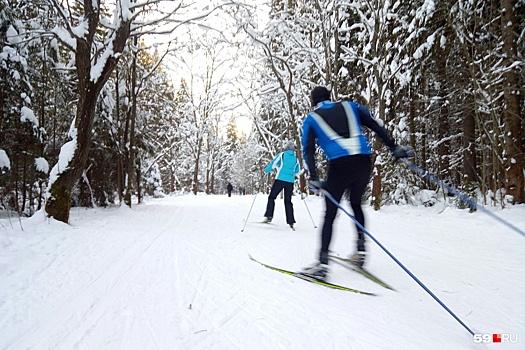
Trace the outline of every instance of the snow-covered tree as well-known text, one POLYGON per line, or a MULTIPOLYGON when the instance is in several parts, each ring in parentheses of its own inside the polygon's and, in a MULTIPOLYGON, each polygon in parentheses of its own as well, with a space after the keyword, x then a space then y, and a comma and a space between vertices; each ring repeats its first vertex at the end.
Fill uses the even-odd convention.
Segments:
MULTIPOLYGON (((44 192, 48 190, 47 214, 67 223, 70 205, 105 205, 117 201, 130 205, 132 198, 181 191, 219 193, 228 180, 254 191, 261 188, 262 167, 281 149, 283 141, 294 140, 299 150, 302 118, 309 112, 309 92, 316 84, 330 86, 333 98, 359 101, 381 119, 399 144, 412 145, 416 151, 415 163, 469 194, 481 194, 480 200, 504 203, 524 203, 523 157, 524 101, 525 2, 521 0, 464 1, 460 0, 361 1, 273 0, 264 4, 215 1, 205 3, 189 0, 106 1, 0 0, 0 148, 1 152, 0 193, 3 205, 29 215, 42 206, 44 192), (252 134, 233 136, 237 117, 243 116, 253 122, 252 134), (261 22, 256 13, 266 7, 265 21, 261 22)), ((440 190, 434 185, 392 162, 388 150, 372 137, 376 159, 370 196, 376 208, 385 203, 411 203, 421 190, 440 190)), ((317 153, 320 175, 327 169, 322 153, 317 153)))
MULTIPOLYGON (((64 3, 42 1, 49 11, 56 13, 56 26, 47 35, 52 35, 59 41, 62 48, 70 53, 72 59, 70 63, 76 75, 77 80, 78 98, 76 105, 76 111, 69 134, 71 138, 62 148, 58 162, 51 172, 49 187, 50 195, 46 204, 46 213, 61 221, 68 222, 72 188, 86 168, 92 137, 92 130, 98 96, 114 70, 131 37, 136 37, 149 31, 151 33, 157 30, 172 32, 180 25, 206 16, 210 10, 195 12, 190 3, 182 1, 176 6, 168 6, 169 10, 165 11, 162 6, 170 2, 148 1, 137 3, 121 0, 117 0, 110 4, 104 4, 100 1, 86 0, 74 7, 66 7, 64 3), (105 11, 111 7, 111 11, 105 11)), ((133 151, 127 168, 133 167, 133 151)))

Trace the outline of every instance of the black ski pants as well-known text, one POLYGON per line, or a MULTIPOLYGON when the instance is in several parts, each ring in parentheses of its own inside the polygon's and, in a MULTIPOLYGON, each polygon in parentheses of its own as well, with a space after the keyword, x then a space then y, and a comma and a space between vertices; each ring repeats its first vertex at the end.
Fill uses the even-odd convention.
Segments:
MULTIPOLYGON (((325 189, 341 204, 341 199, 345 191, 349 190, 350 200, 350 204, 356 220, 365 228, 365 218, 361 207, 362 197, 365 191, 370 178, 371 170, 371 155, 360 154, 358 155, 346 156, 330 161, 325 189)), ((338 208, 329 198, 325 198, 326 208, 321 237, 320 262, 327 263, 327 257, 332 236, 333 225, 337 212, 338 208)), ((358 235, 358 239, 364 240, 364 234, 356 224, 358 235)))
POLYGON ((269 218, 273 218, 275 206, 275 200, 281 191, 284 189, 284 203, 285 207, 286 219, 287 224, 292 225, 295 223, 292 200, 291 202, 294 183, 282 181, 283 180, 276 180, 273 184, 269 195, 266 210, 264 216, 269 218))

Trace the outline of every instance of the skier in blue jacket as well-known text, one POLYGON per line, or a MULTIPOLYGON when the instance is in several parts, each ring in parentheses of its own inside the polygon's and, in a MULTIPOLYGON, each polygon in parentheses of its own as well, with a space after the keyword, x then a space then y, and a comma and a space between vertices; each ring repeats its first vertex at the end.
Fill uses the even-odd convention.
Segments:
POLYGON ((294 185, 295 177, 300 171, 300 166, 297 158, 294 152, 295 146, 294 142, 290 141, 285 143, 283 152, 277 154, 264 170, 265 173, 270 173, 273 169, 277 170, 276 178, 272 186, 269 196, 263 222, 271 222, 274 212, 275 204, 275 200, 279 193, 284 189, 284 199, 286 218, 286 222, 292 229, 295 222, 293 209, 293 205, 291 199, 294 185))
MULTIPOLYGON (((413 157, 414 153, 411 147, 397 146, 389 133, 383 127, 381 121, 374 118, 366 108, 354 102, 344 101, 332 102, 329 89, 319 86, 313 89, 311 93, 311 102, 312 110, 304 120, 302 137, 303 155, 309 175, 309 188, 316 193, 321 189, 328 191, 339 203, 345 191, 350 191, 350 204, 356 220, 365 228, 365 220, 361 205, 362 197, 369 181, 372 167, 371 156, 372 150, 362 129, 364 125, 377 134, 384 144, 389 147, 396 160, 402 158, 413 157), (322 184, 317 177, 315 158, 315 146, 316 142, 323 151, 329 162, 329 166, 326 183, 322 184)), ((333 224, 338 208, 329 198, 325 198, 326 211, 321 234, 321 244, 318 262, 302 271, 307 274, 319 279, 325 279, 328 272, 328 256, 333 224)), ((365 236, 361 229, 356 225, 358 235, 357 244, 357 252, 350 257, 355 264, 363 266, 365 259, 365 236)))

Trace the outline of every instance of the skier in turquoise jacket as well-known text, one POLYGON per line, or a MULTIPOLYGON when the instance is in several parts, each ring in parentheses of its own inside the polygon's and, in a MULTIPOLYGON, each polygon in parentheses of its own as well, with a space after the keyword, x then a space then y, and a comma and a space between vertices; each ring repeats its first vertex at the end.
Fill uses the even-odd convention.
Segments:
POLYGON ((293 210, 293 205, 291 199, 294 185, 295 177, 300 171, 300 166, 297 158, 295 155, 295 146, 294 142, 290 141, 285 143, 283 151, 276 155, 264 170, 265 173, 270 173, 273 169, 277 170, 277 174, 269 195, 263 222, 271 222, 274 213, 275 203, 275 199, 284 188, 284 199, 286 218, 287 223, 292 229, 295 222, 293 210))

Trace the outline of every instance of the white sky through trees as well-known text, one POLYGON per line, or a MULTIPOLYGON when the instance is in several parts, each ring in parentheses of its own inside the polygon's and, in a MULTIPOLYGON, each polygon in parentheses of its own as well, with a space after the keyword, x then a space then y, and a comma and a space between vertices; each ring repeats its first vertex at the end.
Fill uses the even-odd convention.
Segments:
MULTIPOLYGON (((220 62, 215 72, 218 77, 222 77, 220 91, 225 94, 224 103, 224 114, 221 118, 221 126, 225 127, 233 114, 239 135, 249 133, 252 127, 252 119, 251 112, 254 102, 250 101, 252 94, 256 94, 257 85, 253 60, 249 58, 249 51, 255 50, 244 31, 238 27, 242 21, 257 21, 259 27, 263 27, 268 19, 268 7, 264 4, 254 4, 250 2, 245 9, 235 14, 240 20, 228 12, 233 6, 224 6, 208 15, 203 21, 183 27, 172 33, 156 34, 145 36, 144 41, 152 52, 155 48, 161 52, 171 49, 171 53, 164 58, 163 64, 170 73, 176 91, 179 87, 182 78, 191 85, 198 105, 199 99, 203 98, 203 78, 206 74, 206 67, 210 65, 210 60, 206 53, 206 45, 212 45, 213 49, 220 50, 215 59, 220 62), (247 18, 248 14, 247 9, 255 14, 256 18, 247 18)), ((213 5, 197 4, 193 12, 198 13, 204 13, 210 10, 213 5)), ((161 6, 169 6, 167 3, 161 6)), ((162 33, 162 29, 157 32, 162 33)))

